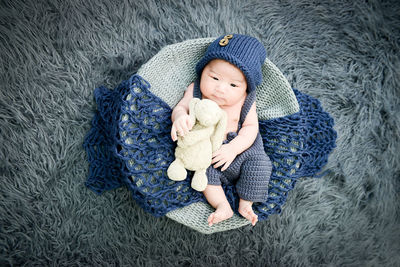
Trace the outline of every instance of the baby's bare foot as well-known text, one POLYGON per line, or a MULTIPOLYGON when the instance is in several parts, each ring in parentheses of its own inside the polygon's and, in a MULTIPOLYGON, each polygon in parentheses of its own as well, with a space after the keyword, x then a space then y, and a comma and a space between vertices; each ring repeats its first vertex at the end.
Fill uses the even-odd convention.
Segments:
POLYGON ((233 212, 228 202, 224 203, 223 203, 217 206, 216 210, 208 217, 208 222, 209 226, 211 226, 225 220, 230 218, 233 216, 233 212))
POLYGON ((252 206, 253 202, 241 199, 240 200, 239 204, 239 208, 238 210, 240 214, 248 220, 250 221, 253 226, 257 223, 258 219, 258 217, 254 212, 252 208, 252 206))

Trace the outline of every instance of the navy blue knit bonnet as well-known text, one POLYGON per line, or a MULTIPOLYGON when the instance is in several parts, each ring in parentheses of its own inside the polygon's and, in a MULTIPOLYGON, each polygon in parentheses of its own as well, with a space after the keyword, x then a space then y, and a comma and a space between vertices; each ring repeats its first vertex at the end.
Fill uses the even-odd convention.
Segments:
POLYGON ((231 34, 227 35, 221 36, 210 44, 204 55, 196 65, 196 71, 199 78, 205 66, 213 59, 223 59, 237 66, 244 74, 246 78, 248 92, 252 92, 262 81, 262 73, 261 69, 266 57, 266 52, 264 46, 255 38, 250 36, 238 34, 231 34))

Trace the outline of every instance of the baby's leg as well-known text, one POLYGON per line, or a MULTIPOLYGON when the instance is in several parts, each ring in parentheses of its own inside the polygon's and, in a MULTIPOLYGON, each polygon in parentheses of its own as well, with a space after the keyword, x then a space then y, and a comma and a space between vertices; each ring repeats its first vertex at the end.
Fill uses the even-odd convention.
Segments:
POLYGON ((238 210, 241 215, 251 222, 253 226, 255 225, 258 220, 258 217, 254 212, 252 208, 252 206, 253 202, 247 200, 241 199, 240 198, 239 204, 239 208, 238 210))
POLYGON ((228 219, 233 216, 233 212, 222 188, 222 186, 218 185, 208 185, 204 191, 203 192, 206 198, 210 205, 216 209, 213 213, 209 216, 208 221, 209 226, 211 226, 227 219, 228 219))

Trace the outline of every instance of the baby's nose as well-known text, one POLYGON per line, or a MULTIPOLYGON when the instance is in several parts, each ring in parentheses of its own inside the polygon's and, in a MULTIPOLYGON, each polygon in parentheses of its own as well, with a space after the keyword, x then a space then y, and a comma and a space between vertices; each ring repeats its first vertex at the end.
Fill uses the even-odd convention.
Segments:
POLYGON ((220 83, 217 87, 216 89, 218 91, 216 92, 225 93, 226 89, 226 85, 224 83, 220 83))

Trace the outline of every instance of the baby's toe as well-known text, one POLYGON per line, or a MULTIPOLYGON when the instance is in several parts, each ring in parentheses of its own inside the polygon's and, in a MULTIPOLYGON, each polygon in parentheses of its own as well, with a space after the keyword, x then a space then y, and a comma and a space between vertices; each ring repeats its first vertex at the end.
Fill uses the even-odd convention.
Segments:
POLYGON ((255 213, 252 217, 251 222, 253 226, 258 222, 258 217, 255 213))
POLYGON ((208 222, 209 226, 212 226, 214 222, 215 214, 216 213, 212 213, 208 218, 208 222))

